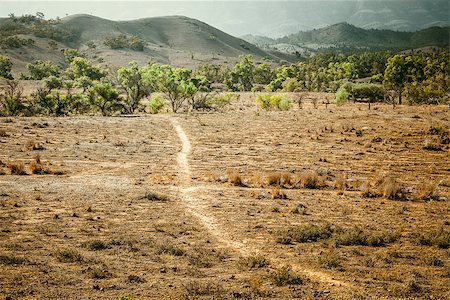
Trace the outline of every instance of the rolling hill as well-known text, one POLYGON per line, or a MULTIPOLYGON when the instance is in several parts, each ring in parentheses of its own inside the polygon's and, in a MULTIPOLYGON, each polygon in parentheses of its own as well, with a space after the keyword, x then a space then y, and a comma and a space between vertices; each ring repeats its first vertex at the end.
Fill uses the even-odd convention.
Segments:
MULTIPOLYGON (((135 59, 140 65, 152 61, 178 66, 193 67, 200 64, 211 63, 233 64, 239 59, 239 55, 250 54, 257 60, 267 60, 271 61, 288 60, 294 58, 284 54, 264 51, 256 46, 241 39, 237 38, 197 20, 181 16, 174 16, 147 18, 129 21, 113 21, 89 15, 73 15, 62 19, 51 25, 51 36, 43 36, 32 31, 22 30, 20 37, 34 40, 34 44, 4 49, 0 49, 0 53, 10 56, 15 64, 16 68, 23 72, 25 64, 36 59, 50 59, 60 64, 64 63, 61 50, 69 47, 81 50, 90 58, 109 66, 122 66, 135 59), (134 38, 141 42, 143 47, 138 52, 127 47, 120 47, 113 49, 103 44, 107 38, 116 38, 121 36, 129 40, 134 38)), ((1 19, 0 24, 0 31, 11 26, 11 19, 1 19)))

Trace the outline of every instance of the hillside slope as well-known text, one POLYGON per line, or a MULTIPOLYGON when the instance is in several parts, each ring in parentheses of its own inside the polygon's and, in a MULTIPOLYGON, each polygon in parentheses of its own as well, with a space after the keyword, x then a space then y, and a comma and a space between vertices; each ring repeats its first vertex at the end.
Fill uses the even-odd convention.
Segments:
MULTIPOLYGON (((116 67, 125 65, 132 60, 136 60, 140 65, 152 61, 178 66, 191 67, 206 63, 234 64, 238 60, 240 55, 250 54, 257 60, 265 59, 275 62, 291 58, 283 54, 278 55, 273 52, 266 52, 252 44, 228 34, 197 20, 181 16, 174 16, 147 18, 129 21, 113 21, 89 15, 73 15, 62 19, 50 26, 56 31, 65 33, 64 38, 58 39, 53 38, 37 37, 31 28, 20 33, 23 38, 30 38, 36 41, 34 45, 22 46, 18 48, 0 49, 0 52, 11 57, 19 71, 24 71, 26 63, 38 59, 50 59, 62 63, 62 49, 70 47, 84 51, 87 56, 103 64, 116 67), (121 35, 129 40, 135 38, 142 42, 143 48, 139 52, 124 46, 119 49, 112 49, 104 44, 106 39, 119 37, 121 35)), ((4 29, 11 25, 13 21, 3 18, 0 22, 0 30, 4 29)))

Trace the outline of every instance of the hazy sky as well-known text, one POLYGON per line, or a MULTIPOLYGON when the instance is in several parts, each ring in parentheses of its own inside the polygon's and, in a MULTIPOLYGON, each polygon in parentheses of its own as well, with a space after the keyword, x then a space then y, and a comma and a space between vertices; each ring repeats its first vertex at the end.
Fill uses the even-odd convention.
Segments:
POLYGON ((261 1, 241 0, 206 0, 194 1, 186 0, 152 1, 115 1, 107 0, 85 1, 81 0, 63 1, 16 0, 12 1, 0 0, 0 17, 7 17, 10 12, 16 15, 29 14, 34 14, 39 11, 44 13, 47 18, 63 17, 67 15, 83 13, 90 14, 113 20, 128 20, 148 17, 174 15, 182 15, 198 19, 233 35, 256 34, 271 36, 279 36, 299 31, 316 28, 345 21, 361 27, 374 28, 386 28, 400 30, 415 30, 434 25, 446 25, 449 21, 449 0, 336 0, 330 1, 298 0, 294 1, 278 0, 261 1))

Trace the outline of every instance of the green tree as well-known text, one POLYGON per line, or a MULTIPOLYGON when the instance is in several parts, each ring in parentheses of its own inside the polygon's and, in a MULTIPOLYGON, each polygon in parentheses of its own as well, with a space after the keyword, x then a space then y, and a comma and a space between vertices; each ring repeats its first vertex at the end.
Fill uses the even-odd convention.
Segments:
POLYGON ((398 104, 402 104, 402 95, 405 84, 407 81, 408 73, 409 69, 412 59, 411 57, 406 57, 403 55, 396 55, 388 59, 386 69, 384 75, 384 81, 387 86, 395 90, 397 94, 398 98, 398 104))
POLYGON ((60 68, 54 63, 50 61, 47 61, 37 60, 33 62, 26 65, 27 70, 28 68, 29 75, 25 75, 25 79, 32 80, 41 80, 47 77, 54 76, 59 76, 60 72, 60 68))
POLYGON ((173 68, 167 65, 150 64, 143 68, 142 73, 144 83, 153 90, 156 91, 162 92, 171 105, 171 109, 175 113, 180 109, 187 100, 192 98, 198 91, 198 89, 191 80, 192 71, 184 68, 173 68))
POLYGON ((69 79, 75 81, 77 86, 82 87, 84 92, 85 92, 88 87, 92 86, 94 81, 98 81, 106 77, 108 73, 106 69, 105 71, 100 65, 95 65, 87 59, 82 57, 74 57, 68 68, 67 68, 65 72, 65 76, 69 79))
POLYGON ((119 96, 119 92, 112 87, 111 83, 97 83, 88 89, 87 96, 88 101, 90 105, 97 109, 99 109, 103 116, 110 114, 113 112, 118 110, 121 106, 121 100, 119 96))
POLYGON ((235 65, 228 78, 226 78, 224 83, 228 86, 227 87, 233 91, 251 91, 254 83, 255 67, 252 56, 250 55, 240 55, 240 62, 235 65))
POLYGON ((142 79, 141 71, 135 61, 129 63, 130 67, 128 68, 123 67, 118 70, 118 79, 127 94, 127 98, 124 102, 124 108, 127 113, 134 113, 139 106, 141 99, 146 96, 150 95, 150 88, 144 84, 144 82, 142 79))
POLYGON ((13 64, 9 58, 5 56, 0 55, 0 80, 1 78, 8 79, 13 79, 11 72, 11 71, 13 64))

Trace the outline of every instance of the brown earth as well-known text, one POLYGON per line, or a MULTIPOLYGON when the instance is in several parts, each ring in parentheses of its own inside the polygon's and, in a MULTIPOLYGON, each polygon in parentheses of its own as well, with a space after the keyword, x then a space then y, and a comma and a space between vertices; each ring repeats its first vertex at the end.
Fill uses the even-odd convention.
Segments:
POLYGON ((64 117, 0 118, 0 202, 0 298, 5 299, 116 299, 128 293, 136 299, 263 299, 293 299, 443 299, 449 296, 450 276, 450 253, 448 249, 418 243, 417 236, 435 231, 449 232, 450 160, 448 145, 443 144, 440 151, 424 150, 424 143, 439 143, 430 128, 449 128, 449 114, 447 106, 391 106, 378 104, 369 112, 365 104, 348 104, 341 107, 319 105, 317 110, 308 102, 303 108, 282 112, 261 111, 254 107, 254 94, 245 94, 228 111, 211 113, 144 115, 129 117, 64 117), (356 245, 344 246, 333 239, 305 242, 279 242, 286 229, 310 224, 331 226, 347 229, 356 227, 369 234, 396 233, 397 239, 380 246, 356 245), (402 187, 406 198, 394 200, 382 196, 364 197, 361 192, 367 181, 383 174, 402 187), (286 184, 279 189, 264 182, 278 171, 293 177, 312 171, 325 183, 315 190, 286 184), (28 175, 11 175, 8 166, 23 164, 28 175), (32 167, 36 172, 36 155, 40 155, 42 175, 30 173, 32 167), (419 197, 427 186, 433 186, 433 197, 419 197), (336 189, 335 184, 346 174, 344 187, 336 189))

